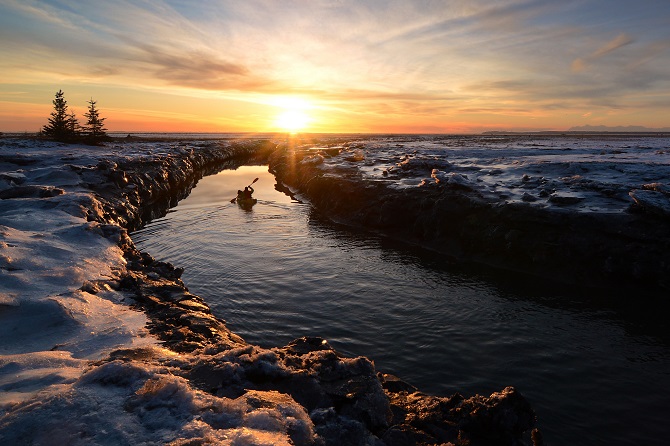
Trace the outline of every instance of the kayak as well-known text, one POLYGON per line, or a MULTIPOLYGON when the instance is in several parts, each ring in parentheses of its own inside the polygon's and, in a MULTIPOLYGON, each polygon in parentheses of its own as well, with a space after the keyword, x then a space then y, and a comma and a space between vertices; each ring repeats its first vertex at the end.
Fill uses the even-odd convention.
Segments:
POLYGON ((237 203, 240 207, 245 208, 250 208, 254 206, 257 202, 257 199, 253 198, 237 198, 237 203))

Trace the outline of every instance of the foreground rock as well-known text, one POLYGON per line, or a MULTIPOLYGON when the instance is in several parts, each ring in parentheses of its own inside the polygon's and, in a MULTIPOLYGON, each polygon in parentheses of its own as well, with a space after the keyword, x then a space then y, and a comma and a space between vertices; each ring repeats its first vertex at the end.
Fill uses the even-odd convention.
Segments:
MULTIPOLYGON (((246 343, 215 316, 201 298, 190 293, 180 277, 183 270, 156 260, 136 249, 127 232, 162 213, 187 193, 204 174, 267 156, 276 146, 268 141, 246 141, 226 144, 210 143, 190 147, 186 144, 161 156, 99 156, 97 164, 80 164, 74 155, 67 166, 67 186, 54 171, 47 174, 59 184, 50 184, 46 176, 24 175, 31 165, 45 164, 26 153, 1 157, 0 162, 5 170, 2 200, 15 210, 25 200, 55 200, 81 190, 95 191, 76 200, 43 202, 44 208, 62 210, 79 219, 92 232, 122 248, 126 266, 114 268, 108 277, 85 281, 77 291, 82 296, 109 296, 126 301, 147 315, 149 330, 169 351, 147 347, 115 349, 99 360, 91 361, 84 374, 70 382, 63 394, 57 388, 36 400, 5 407, 0 418, 0 440, 6 443, 128 444, 139 440, 173 444, 240 444, 349 445, 409 445, 418 444, 503 445, 521 444, 521 436, 535 425, 535 414, 529 405, 517 391, 510 387, 488 397, 465 398, 459 395, 442 398, 425 395, 400 379, 377 372, 372 361, 365 357, 349 358, 342 356, 321 338, 300 338, 283 347, 266 349, 246 343), (87 414, 74 422, 69 415, 80 410, 87 414), (44 184, 32 184, 26 177, 41 178, 44 184)), ((10 361, 2 367, 14 367, 10 361)))

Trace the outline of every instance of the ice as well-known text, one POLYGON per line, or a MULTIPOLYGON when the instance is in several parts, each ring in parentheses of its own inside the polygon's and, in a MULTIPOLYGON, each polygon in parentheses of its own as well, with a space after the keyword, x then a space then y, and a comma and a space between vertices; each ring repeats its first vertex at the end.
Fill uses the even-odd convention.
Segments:
POLYGON ((570 206, 575 212, 621 213, 627 211, 633 202, 628 193, 650 182, 670 183, 670 137, 656 136, 561 135, 561 136, 523 135, 501 136, 487 135, 466 137, 433 135, 422 136, 361 138, 353 140, 341 147, 339 155, 325 157, 321 167, 323 171, 349 172, 354 168, 366 180, 383 182, 393 188, 402 189, 438 183, 462 186, 486 196, 491 200, 506 203, 524 202, 542 208, 570 206), (353 152, 366 163, 351 163, 353 152))
MULTIPOLYGON (((56 366, 58 375, 50 375, 52 380, 60 382, 40 394, 40 398, 23 404, 15 404, 0 424, 0 438, 6 443, 98 445, 135 444, 201 444, 209 442, 225 445, 241 444, 256 445, 297 445, 310 444, 314 438, 313 424, 302 407, 284 393, 251 391, 235 399, 217 397, 192 388, 186 379, 171 375, 169 371, 122 361, 111 361, 82 374, 78 363, 69 365, 66 358, 33 358, 33 364, 41 359, 43 363, 41 368, 32 368, 46 374, 56 366)), ((2 368, 11 368, 13 373, 18 367, 14 361, 2 368)))
POLYGON ((72 391, 71 386, 89 366, 90 361, 102 358, 113 349, 155 344, 156 340, 147 334, 145 315, 128 307, 126 296, 110 289, 96 295, 78 290, 87 281, 111 278, 124 261, 121 251, 114 242, 101 236, 98 223, 85 221, 82 204, 93 201, 92 194, 80 188, 80 181, 62 159, 73 157, 85 165, 108 155, 98 149, 78 148, 51 143, 34 142, 33 147, 24 142, 4 143, 0 149, 0 171, 5 182, 0 182, 0 188, 6 191, 17 185, 27 192, 19 196, 0 200, 0 340, 0 404, 6 415, 16 407, 33 407, 45 395, 62 395, 72 391), (62 188, 64 193, 52 196, 29 192, 62 188))

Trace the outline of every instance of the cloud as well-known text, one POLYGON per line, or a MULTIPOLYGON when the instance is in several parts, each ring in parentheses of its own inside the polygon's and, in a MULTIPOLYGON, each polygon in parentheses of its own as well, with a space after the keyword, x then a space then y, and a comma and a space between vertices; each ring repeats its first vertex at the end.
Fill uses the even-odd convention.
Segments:
POLYGON ((617 50, 634 42, 634 41, 627 33, 622 33, 599 48, 588 56, 573 60, 571 66, 572 72, 580 72, 585 70, 590 65, 597 60, 617 50))
POLYGON ((233 85, 237 85, 251 74, 245 66, 223 60, 218 56, 200 51, 187 51, 183 49, 173 48, 169 50, 150 44, 136 43, 136 48, 140 50, 141 56, 138 61, 147 63, 151 65, 154 73, 157 77, 177 85, 197 88, 214 89, 229 88, 233 85))
POLYGON ((631 37, 624 33, 621 33, 615 38, 597 50, 591 55, 591 59, 595 59, 599 58, 633 42, 634 41, 631 37))

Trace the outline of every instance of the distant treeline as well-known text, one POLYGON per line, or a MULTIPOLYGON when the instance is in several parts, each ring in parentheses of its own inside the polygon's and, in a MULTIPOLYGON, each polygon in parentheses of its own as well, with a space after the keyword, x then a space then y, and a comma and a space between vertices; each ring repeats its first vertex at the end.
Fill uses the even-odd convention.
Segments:
POLYGON ((86 102, 89 103, 88 110, 84 115, 88 120, 81 126, 74 112, 70 112, 62 90, 58 90, 53 101, 54 108, 48 119, 48 124, 43 127, 40 133, 41 135, 54 140, 64 142, 83 142, 89 144, 96 144, 109 139, 104 126, 104 122, 107 118, 101 118, 94 99, 86 102))

